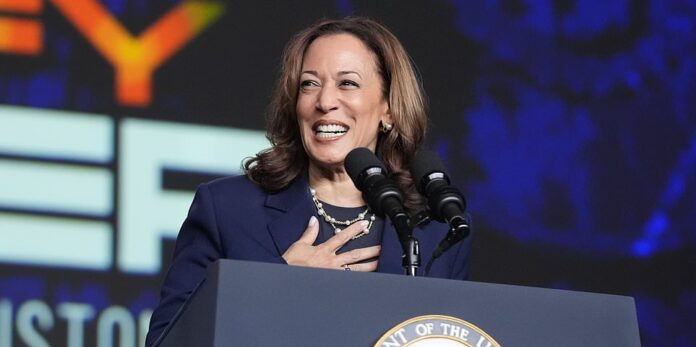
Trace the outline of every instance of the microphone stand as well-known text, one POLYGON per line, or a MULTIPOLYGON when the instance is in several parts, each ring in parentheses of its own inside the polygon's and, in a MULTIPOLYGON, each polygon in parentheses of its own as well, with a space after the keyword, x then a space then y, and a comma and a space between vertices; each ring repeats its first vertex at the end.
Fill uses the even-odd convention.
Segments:
POLYGON ((419 241, 413 237, 413 227, 411 218, 402 210, 392 215, 391 221, 393 226, 396 231, 403 250, 402 259, 402 265, 405 270, 405 275, 414 277, 417 276, 417 271, 421 263, 419 241))
POLYGON ((404 253, 403 258, 402 265, 405 269, 406 275, 413 277, 417 276, 417 271, 420 265, 420 253, 419 242, 415 237, 410 236, 407 241, 407 245, 405 247, 402 243, 402 247, 404 247, 404 253))

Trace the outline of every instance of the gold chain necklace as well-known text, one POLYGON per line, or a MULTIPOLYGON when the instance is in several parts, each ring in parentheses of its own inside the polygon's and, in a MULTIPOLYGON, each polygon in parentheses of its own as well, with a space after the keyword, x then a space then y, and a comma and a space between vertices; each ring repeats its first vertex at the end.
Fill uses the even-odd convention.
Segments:
MULTIPOLYGON (((359 221, 364 220, 367 214, 371 212, 368 206, 363 212, 358 214, 356 218, 349 220, 342 221, 338 220, 331 216, 324 210, 323 205, 319 200, 316 194, 316 190, 310 187, 310 192, 314 203, 320 217, 322 217, 334 230, 335 234, 339 234, 342 230, 339 226, 343 226, 347 227, 359 221)), ((353 240, 365 235, 369 234, 372 225, 376 218, 375 214, 373 213, 369 218, 369 222, 367 227, 362 231, 358 234, 352 238, 353 240)))

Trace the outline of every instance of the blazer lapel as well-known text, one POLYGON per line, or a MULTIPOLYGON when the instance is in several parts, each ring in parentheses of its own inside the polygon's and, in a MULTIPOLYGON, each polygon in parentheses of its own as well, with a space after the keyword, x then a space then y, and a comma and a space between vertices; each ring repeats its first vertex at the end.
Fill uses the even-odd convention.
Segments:
POLYGON ((305 230, 310 218, 314 213, 315 208, 312 202, 306 175, 301 175, 284 191, 274 194, 269 195, 266 199, 265 207, 274 209, 283 213, 279 217, 269 222, 267 227, 270 234, 280 255, 282 255, 293 243, 297 241, 305 230))
MULTIPOLYGON (((265 204, 266 208, 274 209, 282 213, 279 217, 274 219, 268 223, 267 227, 270 234, 280 255, 284 253, 293 243, 297 241, 305 230, 310 217, 315 214, 315 207, 311 199, 306 174, 298 177, 286 190, 267 196, 265 204)), ((402 266, 402 250, 396 232, 387 217, 383 229, 380 254, 377 271, 383 273, 403 274, 404 270, 402 266)))

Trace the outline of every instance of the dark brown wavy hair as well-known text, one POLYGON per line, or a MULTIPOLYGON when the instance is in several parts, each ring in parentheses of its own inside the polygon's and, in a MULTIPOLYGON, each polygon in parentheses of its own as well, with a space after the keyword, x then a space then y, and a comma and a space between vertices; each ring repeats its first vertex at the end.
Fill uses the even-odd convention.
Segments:
POLYGON ((353 35, 362 41, 376 56, 378 69, 381 76, 383 94, 388 103, 394 127, 389 133, 379 133, 375 152, 389 170, 391 177, 405 193, 405 206, 412 211, 423 206, 423 200, 416 190, 407 166, 415 153, 423 144, 428 121, 425 96, 411 59, 399 41, 387 28, 373 20, 361 17, 350 17, 335 20, 322 20, 298 33, 290 40, 283 53, 281 71, 267 112, 267 138, 273 146, 244 161, 243 168, 249 178, 268 192, 276 192, 284 189, 308 167, 308 157, 302 143, 296 112, 296 102, 299 89, 299 80, 304 54, 311 43, 319 37, 345 33, 353 35))

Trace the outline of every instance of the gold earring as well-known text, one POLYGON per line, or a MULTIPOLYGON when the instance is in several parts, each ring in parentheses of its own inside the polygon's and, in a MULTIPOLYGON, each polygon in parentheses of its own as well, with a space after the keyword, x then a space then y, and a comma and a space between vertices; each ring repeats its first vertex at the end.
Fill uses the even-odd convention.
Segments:
POLYGON ((392 124, 380 122, 380 131, 385 134, 390 132, 392 130, 393 126, 392 124))

